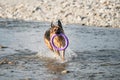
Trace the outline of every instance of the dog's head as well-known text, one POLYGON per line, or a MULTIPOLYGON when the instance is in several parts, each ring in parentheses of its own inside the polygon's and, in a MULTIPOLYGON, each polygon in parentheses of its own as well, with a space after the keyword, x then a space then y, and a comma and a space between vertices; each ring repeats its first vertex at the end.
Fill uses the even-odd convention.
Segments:
POLYGON ((58 20, 58 24, 56 25, 55 25, 52 23, 51 22, 50 34, 57 34, 64 33, 61 22, 62 21, 58 20))

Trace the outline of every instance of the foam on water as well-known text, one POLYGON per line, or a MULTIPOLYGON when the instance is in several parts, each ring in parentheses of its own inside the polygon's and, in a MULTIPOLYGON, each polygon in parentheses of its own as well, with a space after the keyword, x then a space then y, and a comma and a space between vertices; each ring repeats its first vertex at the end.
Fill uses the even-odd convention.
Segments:
MULTIPOLYGON (((59 61, 61 61, 60 57, 57 57, 55 53, 47 49, 43 49, 41 50, 37 53, 38 58, 39 57, 47 58, 56 59, 59 61)), ((68 61, 73 60, 71 59, 77 56, 77 54, 73 52, 70 48, 67 48, 65 52, 65 61, 68 61)))

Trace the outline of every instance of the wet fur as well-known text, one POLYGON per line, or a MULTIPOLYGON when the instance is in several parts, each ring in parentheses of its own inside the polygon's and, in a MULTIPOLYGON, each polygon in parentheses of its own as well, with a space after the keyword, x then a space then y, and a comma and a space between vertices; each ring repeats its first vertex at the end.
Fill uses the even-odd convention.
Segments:
MULTIPOLYGON (((55 24, 51 23, 51 28, 50 28, 45 32, 44 36, 44 40, 47 46, 51 51, 55 52, 58 57, 59 55, 64 62, 65 58, 65 50, 61 51, 61 54, 60 51, 56 50, 53 50, 55 49, 51 46, 50 42, 50 38, 54 35, 52 34, 58 34, 63 33, 64 35, 64 29, 63 31, 62 25, 59 19, 58 21, 58 25, 53 25, 55 24)), ((65 45, 65 41, 63 37, 59 36, 58 36, 54 38, 54 44, 58 47, 64 47, 65 45)))

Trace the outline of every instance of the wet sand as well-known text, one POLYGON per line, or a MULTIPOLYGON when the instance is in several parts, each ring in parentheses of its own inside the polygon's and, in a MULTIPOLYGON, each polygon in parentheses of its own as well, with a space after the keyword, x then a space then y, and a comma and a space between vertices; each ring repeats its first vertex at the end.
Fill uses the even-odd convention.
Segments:
POLYGON ((88 27, 77 25, 64 25, 65 32, 68 37, 70 41, 70 45, 66 51, 66 62, 62 63, 61 62, 60 60, 57 60, 53 57, 54 53, 50 52, 45 45, 43 41, 43 36, 44 32, 48 29, 50 24, 48 23, 35 22, 23 21, 6 21, 5 24, 0 25, 0 45, 5 47, 0 47, 0 79, 3 80, 119 80, 120 78, 120 29, 114 28, 106 28, 88 27))

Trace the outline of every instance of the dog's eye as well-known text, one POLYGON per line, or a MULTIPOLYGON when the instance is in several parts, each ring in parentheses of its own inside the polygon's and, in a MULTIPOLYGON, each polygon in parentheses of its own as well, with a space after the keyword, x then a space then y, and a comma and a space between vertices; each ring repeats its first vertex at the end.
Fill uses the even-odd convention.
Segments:
POLYGON ((59 27, 58 30, 61 30, 59 27))
POLYGON ((54 31, 57 31, 57 29, 54 29, 54 31))

